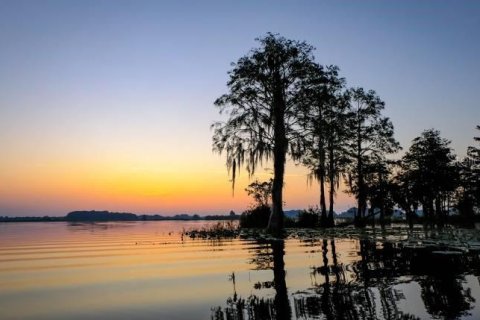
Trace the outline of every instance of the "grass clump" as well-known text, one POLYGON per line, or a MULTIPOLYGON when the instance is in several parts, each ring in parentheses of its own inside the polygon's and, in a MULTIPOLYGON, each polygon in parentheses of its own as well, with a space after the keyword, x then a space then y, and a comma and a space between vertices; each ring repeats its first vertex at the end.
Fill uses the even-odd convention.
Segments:
POLYGON ((197 238, 204 239, 216 239, 235 238, 239 236, 240 230, 238 223, 231 221, 225 221, 223 222, 218 222, 213 225, 203 227, 199 229, 192 229, 187 231, 183 231, 182 235, 187 236, 193 239, 197 238))

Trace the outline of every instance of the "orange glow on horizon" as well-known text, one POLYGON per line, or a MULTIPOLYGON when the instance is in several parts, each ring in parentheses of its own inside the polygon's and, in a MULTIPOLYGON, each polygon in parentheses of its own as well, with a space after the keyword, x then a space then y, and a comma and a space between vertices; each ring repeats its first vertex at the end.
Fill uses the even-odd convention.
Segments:
MULTIPOLYGON (((237 178, 234 197, 228 175, 221 157, 210 155, 210 159, 200 160, 196 163, 164 161, 153 162, 137 161, 117 161, 113 159, 98 161, 79 161, 63 159, 56 161, 33 162, 29 165, 9 164, 10 170, 1 173, 4 182, 0 187, 0 207, 10 210, 17 208, 22 212, 35 212, 33 215, 62 215, 74 210, 104 210, 142 213, 175 214, 179 213, 226 214, 231 210, 239 213, 246 209, 252 202, 244 190, 247 185, 256 178, 266 181, 271 175, 261 168, 250 180, 246 171, 242 171, 237 178)), ((288 163, 285 178, 284 200, 286 209, 299 209, 318 204, 318 184, 314 182, 311 186, 307 185, 305 169, 288 163)), ((350 201, 346 195, 339 191, 337 200, 340 207, 350 201)))

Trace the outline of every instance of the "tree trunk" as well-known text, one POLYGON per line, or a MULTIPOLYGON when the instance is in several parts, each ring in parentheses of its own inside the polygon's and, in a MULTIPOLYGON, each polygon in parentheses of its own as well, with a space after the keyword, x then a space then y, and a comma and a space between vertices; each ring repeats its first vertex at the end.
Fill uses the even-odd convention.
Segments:
POLYGON ((358 207, 356 219, 356 226, 363 226, 367 208, 365 190, 363 172, 363 166, 361 156, 358 156, 357 162, 358 182, 358 207))
POLYGON ((327 224, 329 227, 333 227, 335 223, 334 222, 334 199, 335 185, 334 187, 335 182, 331 180, 330 182, 329 199, 329 210, 328 215, 327 224))
POLYGON ((440 228, 444 226, 445 220, 444 212, 443 211, 441 205, 441 195, 437 195, 434 202, 435 206, 435 210, 437 223, 440 228))
POLYGON ((424 212, 424 217, 426 221, 425 222, 430 225, 433 226, 434 222, 434 203, 433 205, 434 200, 429 196, 426 196, 425 199, 426 199, 425 204, 422 204, 422 205, 424 212))
POLYGON ((361 128, 359 122, 357 130, 357 170, 358 180, 357 184, 358 190, 358 205, 357 214, 355 218, 355 225, 360 227, 364 226, 365 221, 364 221, 367 206, 366 203, 366 199, 363 172, 362 151, 362 147, 361 128))
POLYGON ((267 229, 274 234, 279 235, 283 228, 283 207, 283 182, 285 162, 285 153, 278 153, 274 160, 274 176, 272 188, 272 212, 271 212, 267 229))
POLYGON ((274 175, 272 187, 272 210, 269 219, 267 230, 276 235, 280 235, 283 229, 284 222, 283 203, 283 185, 285 166, 287 146, 285 123, 285 101, 283 95, 280 76, 277 69, 274 73, 274 79, 275 87, 272 105, 273 109, 274 142, 273 152, 274 170, 274 175))
POLYGON ((328 215, 327 224, 330 228, 334 226, 334 205, 335 183, 334 162, 334 156, 333 147, 330 142, 329 149, 329 180, 330 184, 329 193, 329 210, 328 215))
POLYGON ((318 175, 320 186, 320 207, 321 211, 320 226, 325 227, 327 223, 327 215, 325 195, 325 178, 326 174, 325 169, 325 148, 324 139, 323 122, 322 105, 319 105, 318 108, 319 121, 321 125, 318 129, 318 146, 317 146, 319 154, 319 160, 318 175))
POLYGON ((383 227, 385 224, 385 198, 386 194, 384 186, 385 183, 383 175, 381 170, 383 170, 380 166, 379 173, 379 179, 380 191, 381 197, 379 202, 380 216, 379 214, 380 225, 383 227))
POLYGON ((326 227, 327 225, 327 212, 326 208, 325 189, 325 170, 320 169, 320 196, 321 216, 320 223, 321 227, 326 227))
POLYGON ((409 208, 405 210, 406 214, 406 218, 408 222, 410 230, 411 229, 413 229, 413 214, 410 209, 411 208, 409 208))

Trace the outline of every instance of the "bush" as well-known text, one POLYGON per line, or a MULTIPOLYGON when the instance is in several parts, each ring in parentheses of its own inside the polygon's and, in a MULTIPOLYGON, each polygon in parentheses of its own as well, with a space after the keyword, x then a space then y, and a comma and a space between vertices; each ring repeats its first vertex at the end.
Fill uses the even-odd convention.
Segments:
POLYGON ((213 225, 204 227, 200 229, 192 229, 188 231, 183 231, 181 236, 188 236, 193 239, 197 238, 206 239, 219 239, 236 238, 239 234, 239 230, 238 226, 235 222, 229 221, 224 222, 219 222, 213 225))
POLYGON ((266 228, 268 224, 269 219, 271 210, 269 206, 261 205, 263 206, 258 206, 252 209, 250 209, 242 213, 240 217, 240 227, 245 228, 266 228))
POLYGON ((318 226, 319 224, 319 219, 320 213, 318 208, 308 208, 310 209, 300 211, 298 218, 297 225, 298 227, 303 228, 313 228, 318 226))
POLYGON ((296 226, 296 221, 293 219, 289 217, 285 216, 284 217, 284 227, 287 228, 295 228, 296 226))

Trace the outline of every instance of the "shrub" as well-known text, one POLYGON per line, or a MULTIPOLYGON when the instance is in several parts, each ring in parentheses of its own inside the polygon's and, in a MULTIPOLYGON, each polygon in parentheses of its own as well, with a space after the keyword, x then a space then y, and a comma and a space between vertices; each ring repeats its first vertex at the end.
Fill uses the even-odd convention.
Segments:
POLYGON ((240 221, 240 227, 245 228, 266 228, 267 226, 271 211, 269 206, 261 205, 245 211, 241 214, 240 221))
POLYGON ((185 235, 193 239, 197 238, 206 239, 219 239, 236 238, 239 233, 239 229, 237 223, 230 221, 225 222, 219 222, 216 224, 204 227, 200 229, 192 229, 188 231, 182 231, 182 237, 185 235))
POLYGON ((319 219, 320 213, 318 208, 307 208, 309 209, 300 211, 298 218, 297 225, 298 227, 305 228, 313 228, 318 226, 319 224, 319 219))

